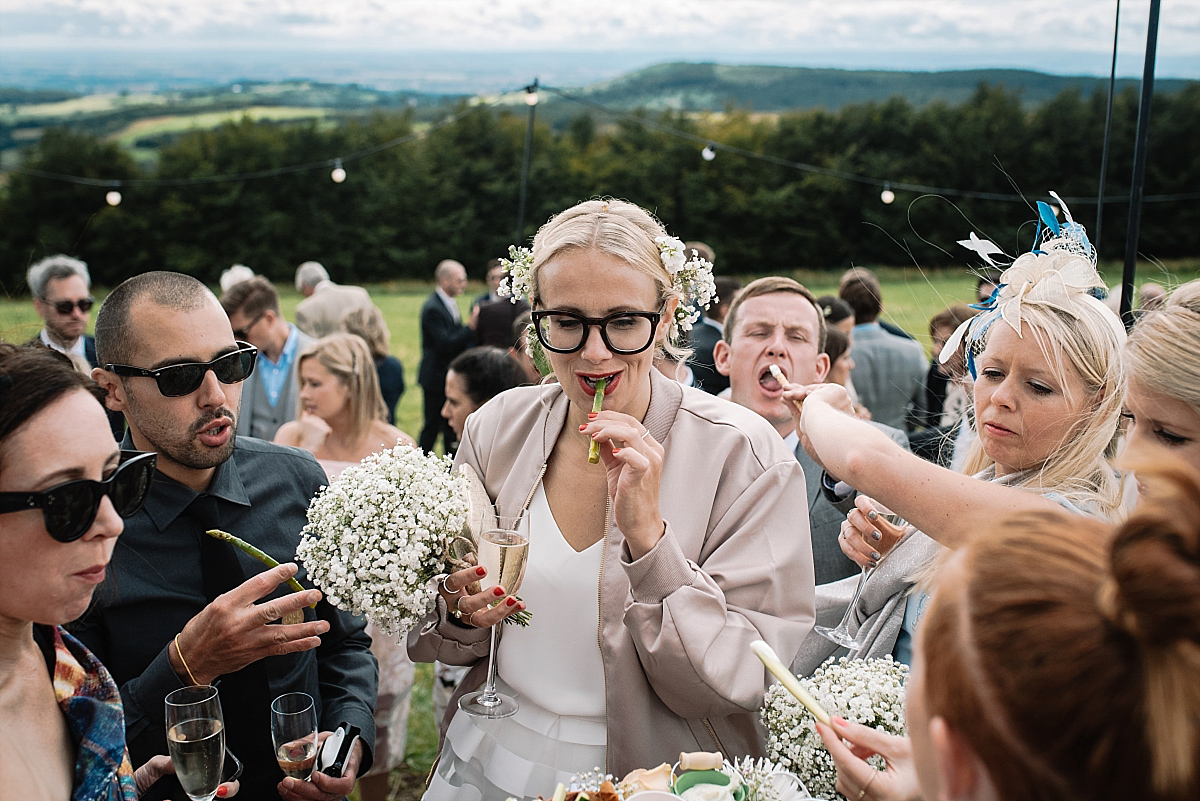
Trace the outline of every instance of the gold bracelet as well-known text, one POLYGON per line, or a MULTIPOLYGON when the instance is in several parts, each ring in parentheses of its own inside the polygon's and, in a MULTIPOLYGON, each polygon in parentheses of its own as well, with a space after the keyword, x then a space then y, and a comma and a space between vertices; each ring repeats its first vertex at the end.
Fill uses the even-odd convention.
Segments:
POLYGON ((174 642, 177 654, 181 663, 184 667, 193 685, 199 685, 186 662, 183 656, 181 648, 178 641, 179 634, 176 634, 174 638, 174 642))

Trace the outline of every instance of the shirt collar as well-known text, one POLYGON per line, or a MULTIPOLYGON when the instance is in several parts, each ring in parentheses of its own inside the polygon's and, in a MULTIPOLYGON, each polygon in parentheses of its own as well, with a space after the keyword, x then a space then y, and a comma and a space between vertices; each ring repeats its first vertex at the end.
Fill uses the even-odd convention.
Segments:
POLYGON ((784 437, 784 443, 788 450, 794 453, 799 445, 800 443, 797 431, 794 428, 788 435, 784 437))
POLYGON ((275 367, 280 367, 286 364, 290 363, 297 347, 298 341, 298 330, 295 325, 289 323, 289 334, 281 351, 280 356, 278 361, 272 361, 264 352, 260 351, 259 356, 275 367))
MULTIPOLYGON (((193 500, 201 494, 156 470, 153 479, 153 486, 146 500, 144 509, 160 533, 168 528, 193 500)), ((217 466, 210 486, 204 494, 238 505, 249 507, 251 503, 238 469, 235 456, 239 448, 235 445, 234 456, 217 466)), ((130 434, 127 432, 121 448, 129 450, 134 448, 130 434)))
POLYGON ((325 288, 330 286, 334 286, 334 283, 328 279, 324 279, 317 283, 313 288, 314 293, 318 292, 325 288))
POLYGON ((436 295, 438 295, 451 313, 457 320, 458 316, 457 302, 452 298, 439 286, 435 288, 436 295))
POLYGON ((85 347, 84 336, 80 336, 71 348, 65 348, 50 338, 44 327, 39 334, 39 338, 42 343, 55 350, 65 354, 73 354, 85 359, 85 347))

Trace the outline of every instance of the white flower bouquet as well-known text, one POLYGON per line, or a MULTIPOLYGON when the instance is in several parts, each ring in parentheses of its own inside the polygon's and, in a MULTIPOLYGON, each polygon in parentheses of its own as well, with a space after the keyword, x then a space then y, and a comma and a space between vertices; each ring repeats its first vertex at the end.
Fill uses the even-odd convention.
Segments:
POLYGON ((398 634, 414 627, 434 608, 438 576, 446 571, 458 540, 471 532, 463 529, 469 514, 469 480, 464 474, 451 472, 452 461, 408 445, 397 445, 344 470, 338 480, 320 490, 310 505, 296 556, 305 566, 308 576, 335 606, 366 617, 388 634, 398 634))
MULTIPOLYGON (((888 657, 883 659, 863 660, 829 659, 808 678, 799 678, 800 683, 829 713, 891 734, 902 735, 906 733, 904 718, 905 685, 909 667, 888 657)), ((815 729, 815 719, 783 686, 775 685, 768 689, 761 714, 768 733, 767 751, 769 757, 781 767, 796 774, 814 797, 828 799, 842 798, 835 790, 836 767, 815 729)), ((879 769, 884 766, 877 756, 871 760, 879 769)))

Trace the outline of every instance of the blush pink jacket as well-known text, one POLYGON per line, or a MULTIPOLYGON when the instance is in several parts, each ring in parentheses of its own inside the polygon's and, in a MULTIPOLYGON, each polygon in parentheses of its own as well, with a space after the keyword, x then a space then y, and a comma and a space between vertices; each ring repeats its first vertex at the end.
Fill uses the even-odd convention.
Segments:
MULTIPOLYGON (((814 622, 814 574, 803 469, 772 427, 758 415, 728 401, 682 386, 652 370, 652 398, 643 424, 666 451, 659 500, 667 531, 652 551, 633 561, 610 511, 598 586, 600 615, 596 625, 604 671, 608 737, 606 770, 619 777, 634 768, 675 762, 681 751, 718 750, 731 757, 764 755, 764 738, 758 712, 771 677, 748 647, 753 640, 765 639, 788 665, 814 622)), ((508 390, 470 416, 456 461, 469 463, 479 472, 501 518, 513 518, 526 509, 567 416, 568 400, 556 384, 508 390)), ((413 660, 475 665, 460 687, 460 694, 482 685, 486 669, 488 630, 463 626, 450 619, 440 598, 436 612, 408 638, 413 660)))

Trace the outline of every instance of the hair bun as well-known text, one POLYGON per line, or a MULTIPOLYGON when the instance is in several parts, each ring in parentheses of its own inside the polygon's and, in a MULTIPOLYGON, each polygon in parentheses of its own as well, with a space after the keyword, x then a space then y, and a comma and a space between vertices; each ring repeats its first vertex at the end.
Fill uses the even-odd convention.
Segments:
POLYGON ((1149 647, 1164 647, 1180 641, 1190 641, 1200 647, 1200 476, 1176 459, 1153 466, 1139 467, 1137 475, 1150 494, 1116 533, 1111 544, 1111 574, 1101 587, 1101 609, 1111 622, 1149 647))

